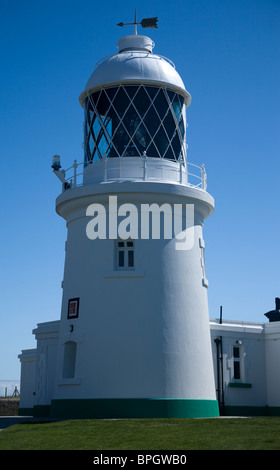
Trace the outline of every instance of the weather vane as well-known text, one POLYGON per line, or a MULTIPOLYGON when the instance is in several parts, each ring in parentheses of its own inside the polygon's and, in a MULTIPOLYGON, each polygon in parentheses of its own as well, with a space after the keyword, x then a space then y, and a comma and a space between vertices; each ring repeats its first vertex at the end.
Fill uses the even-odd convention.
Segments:
POLYGON ((136 9, 135 12, 135 18, 133 23, 125 23, 121 22, 116 25, 122 27, 126 25, 134 25, 134 30, 136 35, 137 33, 137 25, 141 25, 144 28, 158 28, 157 24, 158 18, 159 17, 147 18, 143 19, 141 22, 137 22, 136 19, 136 9))

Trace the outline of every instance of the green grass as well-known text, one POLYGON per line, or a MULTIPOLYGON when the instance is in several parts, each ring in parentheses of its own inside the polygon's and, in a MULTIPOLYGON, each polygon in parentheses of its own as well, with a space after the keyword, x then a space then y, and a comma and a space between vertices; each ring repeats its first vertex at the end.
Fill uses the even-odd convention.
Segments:
POLYGON ((280 450, 280 417, 269 417, 267 418, 234 418, 212 419, 146 419, 102 420, 70 420, 53 422, 16 424, 0 432, 0 450, 280 450))

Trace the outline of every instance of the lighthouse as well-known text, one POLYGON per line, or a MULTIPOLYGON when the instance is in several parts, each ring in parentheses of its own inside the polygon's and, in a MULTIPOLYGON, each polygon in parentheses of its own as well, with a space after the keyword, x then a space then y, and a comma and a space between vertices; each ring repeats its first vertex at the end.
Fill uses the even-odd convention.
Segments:
MULTIPOLYGON (((186 129, 186 110, 191 102, 191 97, 173 63, 154 51, 155 44, 148 36, 138 34, 136 20, 133 33, 118 40, 116 52, 98 62, 79 98, 84 111, 84 156, 81 162, 76 161, 67 171, 62 170, 59 156, 53 156, 53 169, 61 182, 61 192, 56 199, 56 211, 65 221, 67 228, 62 300, 50 412, 51 416, 81 418, 166 417, 211 417, 219 415, 215 389, 209 324, 205 259, 204 222, 214 211, 214 198, 207 192, 205 168, 192 165, 187 158, 186 129)), ((143 27, 155 26, 156 18, 139 23, 143 27)))

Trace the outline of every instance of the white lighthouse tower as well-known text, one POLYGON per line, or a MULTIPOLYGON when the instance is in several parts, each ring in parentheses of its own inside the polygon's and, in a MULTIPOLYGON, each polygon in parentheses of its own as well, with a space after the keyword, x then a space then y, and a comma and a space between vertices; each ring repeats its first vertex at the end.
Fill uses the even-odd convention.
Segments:
MULTIPOLYGON (((98 62, 80 97, 80 102, 85 111, 84 134, 84 161, 63 172, 58 157, 54 157, 53 167, 62 182, 62 192, 56 200, 56 212, 67 221, 67 234, 62 305, 51 415, 58 417, 112 418, 121 417, 209 417, 218 415, 211 350, 206 279, 205 275, 203 227, 204 221, 214 210, 214 199, 207 193, 205 171, 189 164, 186 155, 186 109, 190 104, 191 98, 173 64, 162 56, 153 53, 154 43, 149 37, 137 34, 136 23, 134 33, 118 40, 118 52, 98 62)), ((140 23, 145 27, 155 24, 153 20, 140 23)))

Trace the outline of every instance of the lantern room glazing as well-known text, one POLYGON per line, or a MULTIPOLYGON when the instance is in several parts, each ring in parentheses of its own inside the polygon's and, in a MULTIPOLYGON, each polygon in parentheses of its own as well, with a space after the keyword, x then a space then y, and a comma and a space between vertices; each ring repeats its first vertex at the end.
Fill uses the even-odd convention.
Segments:
POLYGON ((141 84, 139 85, 122 85, 109 87, 98 90, 88 96, 85 101, 85 127, 84 132, 85 164, 104 158, 125 157, 138 157, 143 156, 155 158, 162 158, 175 161, 186 161, 186 150, 185 139, 186 125, 184 97, 167 86, 158 87, 141 84))

